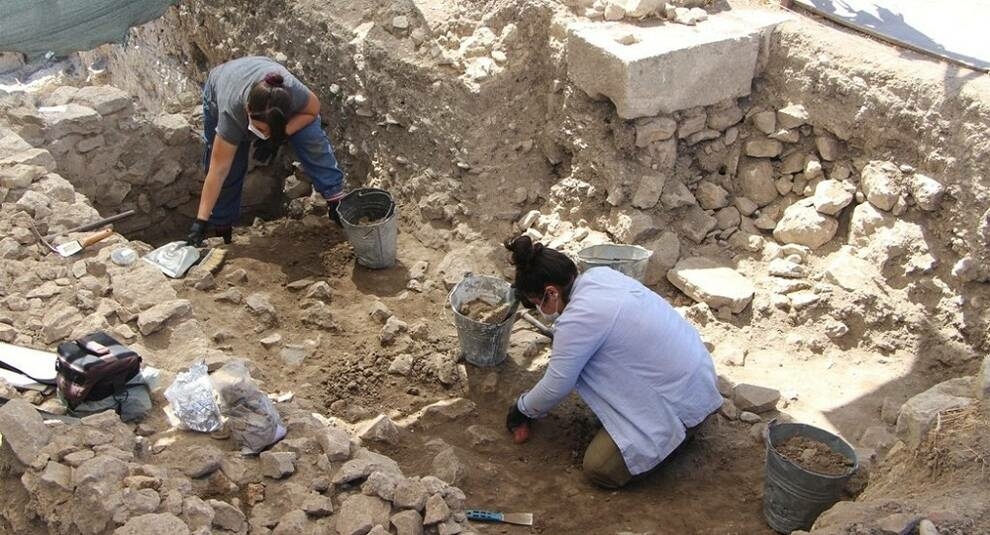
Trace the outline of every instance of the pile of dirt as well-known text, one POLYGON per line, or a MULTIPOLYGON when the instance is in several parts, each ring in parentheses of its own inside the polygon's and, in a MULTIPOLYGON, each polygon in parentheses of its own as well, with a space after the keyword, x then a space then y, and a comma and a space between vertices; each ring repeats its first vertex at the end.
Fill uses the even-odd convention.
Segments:
POLYGON ((836 476, 847 474, 854 463, 851 460, 832 450, 825 444, 805 437, 794 436, 776 447, 777 451, 786 458, 797 464, 806 470, 823 475, 836 476))
POLYGON ((377 225, 383 222, 387 218, 375 218, 371 216, 363 216, 357 220, 356 224, 362 226, 372 226, 377 225))

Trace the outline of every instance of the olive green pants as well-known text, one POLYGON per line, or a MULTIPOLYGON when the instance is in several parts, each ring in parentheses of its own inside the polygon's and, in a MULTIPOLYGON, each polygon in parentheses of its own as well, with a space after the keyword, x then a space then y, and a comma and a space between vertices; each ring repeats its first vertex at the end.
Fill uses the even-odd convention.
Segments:
POLYGON ((641 477, 663 466, 670 458, 687 444, 704 422, 686 430, 686 436, 683 442, 655 468, 648 473, 632 476, 626 466, 620 450, 612 438, 604 428, 600 429, 586 449, 583 461, 583 471, 588 479, 596 485, 604 488, 613 489, 619 488, 624 486, 634 479, 641 477))

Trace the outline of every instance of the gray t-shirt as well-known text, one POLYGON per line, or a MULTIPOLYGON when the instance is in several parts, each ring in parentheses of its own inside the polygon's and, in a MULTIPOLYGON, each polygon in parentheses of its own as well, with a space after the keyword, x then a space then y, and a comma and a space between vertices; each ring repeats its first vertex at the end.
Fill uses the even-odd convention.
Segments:
POLYGON ((306 106, 309 96, 308 89, 283 66, 269 58, 257 56, 250 56, 233 60, 215 67, 209 74, 204 90, 210 105, 217 114, 218 122, 216 133, 229 142, 236 145, 245 140, 249 134, 246 107, 248 95, 254 84, 264 79, 267 74, 273 72, 283 75, 284 85, 291 97, 293 114, 297 113, 306 106))

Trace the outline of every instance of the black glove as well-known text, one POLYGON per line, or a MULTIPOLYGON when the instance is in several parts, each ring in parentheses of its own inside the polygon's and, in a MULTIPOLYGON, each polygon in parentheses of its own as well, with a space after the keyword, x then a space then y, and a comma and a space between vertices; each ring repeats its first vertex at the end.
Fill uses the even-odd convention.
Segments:
POLYGON ((507 415, 506 420, 506 426, 509 431, 512 432, 521 425, 532 422, 532 419, 523 414, 518 408, 517 402, 513 402, 507 415))
POLYGON ((265 140, 257 139, 254 143, 253 159, 260 164, 266 165, 274 159, 278 151, 279 146, 270 140, 265 140))
POLYGON ((328 209, 328 216, 333 222, 339 226, 341 225, 340 217, 337 210, 340 204, 340 199, 336 200, 328 201, 327 205, 328 209))
POLYGON ((186 238, 186 244, 198 247, 202 246, 205 236, 208 221, 200 219, 196 219, 190 228, 189 233, 186 238))

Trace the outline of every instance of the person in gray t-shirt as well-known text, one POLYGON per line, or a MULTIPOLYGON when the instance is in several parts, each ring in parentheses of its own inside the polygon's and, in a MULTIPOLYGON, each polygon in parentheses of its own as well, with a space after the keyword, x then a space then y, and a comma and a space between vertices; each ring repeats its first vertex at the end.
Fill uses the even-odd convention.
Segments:
POLYGON ((209 75, 203 90, 205 158, 206 174, 196 220, 191 227, 186 242, 192 245, 201 245, 209 225, 230 244, 233 224, 239 219, 242 192, 252 143, 256 159, 270 158, 285 140, 291 144, 305 171, 313 180, 315 189, 328 201, 330 218, 337 220, 336 208, 343 195, 343 174, 339 168, 328 138, 322 129, 319 116, 320 103, 316 95, 279 63, 264 57, 253 56, 236 59, 214 68, 209 75))

